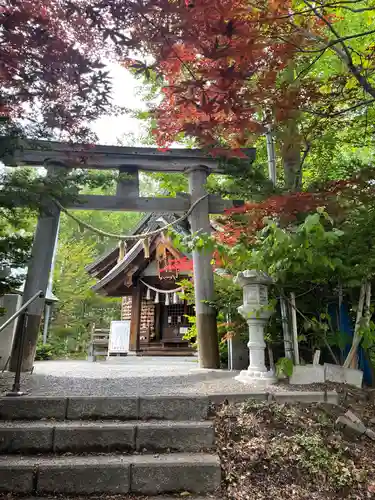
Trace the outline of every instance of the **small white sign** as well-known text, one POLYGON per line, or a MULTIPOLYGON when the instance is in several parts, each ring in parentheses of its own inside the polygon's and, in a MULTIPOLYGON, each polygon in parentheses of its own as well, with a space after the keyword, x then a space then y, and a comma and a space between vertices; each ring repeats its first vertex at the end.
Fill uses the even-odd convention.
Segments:
POLYGON ((128 353, 130 345, 130 320, 124 320, 122 321, 112 321, 111 323, 108 350, 108 354, 115 353, 128 353))
POLYGON ((188 327, 180 327, 180 334, 184 334, 184 335, 188 333, 189 329, 188 327))

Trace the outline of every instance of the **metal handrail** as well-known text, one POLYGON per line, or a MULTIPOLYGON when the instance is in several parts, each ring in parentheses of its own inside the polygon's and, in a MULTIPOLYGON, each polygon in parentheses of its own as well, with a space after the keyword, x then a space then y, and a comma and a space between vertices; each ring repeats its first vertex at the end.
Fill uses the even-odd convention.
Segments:
POLYGON ((24 304, 22 305, 20 309, 15 312, 4 324, 0 326, 0 332, 3 330, 19 316, 28 306, 38 298, 42 298, 44 297, 44 293, 40 290, 24 304))
POLYGON ((20 389, 21 374, 25 343, 26 333, 28 325, 28 316, 29 318, 28 307, 29 305, 38 298, 43 298, 44 294, 40 289, 36 294, 27 301, 5 324, 9 324, 10 321, 20 316, 20 317, 17 323, 17 329, 15 333, 15 338, 18 343, 18 348, 16 364, 15 376, 13 386, 11 391, 6 394, 6 396, 21 396, 25 394, 20 389))

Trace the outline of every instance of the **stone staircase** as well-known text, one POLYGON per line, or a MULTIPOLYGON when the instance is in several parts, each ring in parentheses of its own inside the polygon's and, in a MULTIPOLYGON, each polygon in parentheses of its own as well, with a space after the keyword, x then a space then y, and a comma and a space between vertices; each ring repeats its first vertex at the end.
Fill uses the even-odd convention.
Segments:
POLYGON ((214 493, 220 486, 220 465, 218 457, 214 452, 214 430, 212 422, 208 420, 209 402, 205 397, 190 398, 186 397, 75 397, 67 398, 45 397, 30 397, 10 398, 2 397, 0 403, 0 492, 42 496, 54 494, 84 495, 105 493, 110 494, 124 494, 130 492, 135 494, 154 495, 187 491, 196 494, 214 493))

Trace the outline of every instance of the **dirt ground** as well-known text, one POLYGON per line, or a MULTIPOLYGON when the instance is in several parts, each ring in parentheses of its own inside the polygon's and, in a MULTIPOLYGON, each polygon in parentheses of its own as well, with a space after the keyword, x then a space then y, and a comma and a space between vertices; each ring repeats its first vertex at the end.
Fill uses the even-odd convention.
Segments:
POLYGON ((218 408, 215 420, 216 424, 218 451, 221 459, 223 474, 223 496, 231 500, 290 500, 375 499, 375 441, 364 435, 359 436, 344 430, 339 430, 335 424, 337 418, 349 409, 358 416, 366 427, 375 431, 375 416, 374 391, 351 388, 344 386, 336 385, 329 388, 335 388, 340 394, 340 407, 325 403, 304 405, 300 404, 279 404, 250 401, 242 405, 224 405, 218 408))
POLYGON ((60 495, 59 496, 37 497, 23 497, 11 495, 0 495, 0 500, 89 500, 87 499, 94 500, 176 500, 180 499, 191 500, 222 500, 217 495, 213 496, 193 496, 186 492, 181 494, 171 495, 162 495, 154 497, 147 496, 121 495, 103 495, 77 496, 73 497, 60 495))

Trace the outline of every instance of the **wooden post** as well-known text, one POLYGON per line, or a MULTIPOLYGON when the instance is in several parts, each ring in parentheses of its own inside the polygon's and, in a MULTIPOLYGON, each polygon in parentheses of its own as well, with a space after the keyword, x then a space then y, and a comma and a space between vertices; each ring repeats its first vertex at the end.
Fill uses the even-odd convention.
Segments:
POLYGON ((292 336, 290 330, 289 322, 288 305, 284 296, 280 296, 280 305, 282 325, 284 342, 284 347, 285 357, 293 361, 293 345, 292 336))
MULTIPOLYGON (((134 165, 128 165, 119 167, 119 173, 120 175, 116 190, 116 198, 121 199, 137 198, 139 195, 139 174, 138 167, 134 165)), ((138 352, 140 349, 140 318, 141 314, 142 292, 141 283, 137 280, 137 284, 133 286, 132 295, 131 320, 130 329, 130 335, 129 350, 132 352, 138 352)))
POLYGON ((155 305, 154 326, 155 334, 155 339, 156 341, 160 341, 161 339, 161 304, 159 303, 155 305))
MULTIPOLYGON (((51 295, 53 291, 53 275, 57 256, 58 246, 58 234, 59 228, 58 226, 53 254, 51 266, 49 275, 49 279, 46 293, 48 294, 50 291, 51 295)), ((44 310, 44 314, 43 337, 43 344, 47 344, 49 325, 52 307, 52 303, 45 303, 44 310)))
MULTIPOLYGON (((211 253, 207 251, 195 251, 193 253, 195 300, 196 319, 199 363, 201 368, 206 368, 217 369, 220 365, 216 316, 216 311, 206 302, 212 300, 214 293, 214 277, 211 263, 212 257, 211 253)), ((209 217, 209 208, 208 197, 199 203, 194 209, 191 215, 190 220, 192 234, 198 231, 202 233, 211 233, 211 229, 209 217)), ((189 170, 189 187, 192 203, 206 194, 205 186, 207 181, 208 172, 206 167, 202 166, 198 166, 189 170)))
MULTIPOLYGON (((59 225, 60 211, 54 203, 50 202, 45 206, 38 219, 27 276, 23 294, 23 304, 27 301, 40 290, 46 294, 59 225)), ((37 299, 27 308, 29 313, 22 357, 22 371, 31 371, 33 366, 40 325, 45 301, 44 299, 37 299)), ((20 335, 16 333, 14 340, 10 362, 10 371, 15 371, 17 363, 18 354, 20 347, 20 335)), ((55 167, 49 167, 47 175, 52 177, 55 172, 55 167)))
POLYGON ((142 287, 140 282, 138 281, 136 285, 133 287, 132 294, 131 324, 130 327, 130 346, 129 344, 130 351, 137 352, 140 350, 140 320, 141 316, 142 296, 142 287))
POLYGON ((295 294, 296 293, 292 292, 290 294, 291 299, 290 301, 291 307, 292 325, 293 337, 294 353, 294 357, 295 365, 299 365, 300 363, 299 350, 298 338, 297 317, 295 294))

